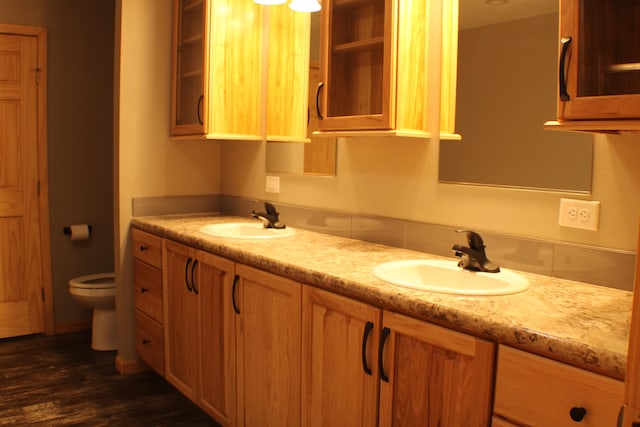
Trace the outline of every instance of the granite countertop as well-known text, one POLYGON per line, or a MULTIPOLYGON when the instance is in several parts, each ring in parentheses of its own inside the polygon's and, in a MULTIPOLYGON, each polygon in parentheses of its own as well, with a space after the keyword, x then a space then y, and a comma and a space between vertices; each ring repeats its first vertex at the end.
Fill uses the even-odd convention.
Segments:
POLYGON ((131 224, 136 228, 198 248, 235 261, 366 302, 379 307, 408 315, 483 338, 522 349, 620 379, 624 377, 631 314, 632 292, 522 272, 531 282, 530 289, 516 294, 499 296, 461 296, 413 290, 389 284, 374 277, 371 271, 374 266, 383 262, 402 259, 444 259, 434 255, 298 229, 294 236, 267 240, 249 240, 216 238, 197 232, 202 225, 218 222, 252 222, 250 218, 210 215, 134 217, 131 224))

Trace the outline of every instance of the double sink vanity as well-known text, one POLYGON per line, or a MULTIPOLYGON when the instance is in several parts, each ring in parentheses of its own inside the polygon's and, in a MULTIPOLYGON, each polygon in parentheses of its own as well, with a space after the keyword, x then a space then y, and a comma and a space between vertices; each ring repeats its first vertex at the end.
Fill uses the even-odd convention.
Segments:
POLYGON ((532 274, 504 270, 496 275, 461 270, 453 259, 299 229, 264 229, 257 219, 210 215, 139 217, 132 218, 136 317, 136 345, 140 358, 223 425, 417 425, 418 420, 429 420, 428 425, 464 426, 571 425, 614 426, 622 403, 632 298, 631 292, 532 274))

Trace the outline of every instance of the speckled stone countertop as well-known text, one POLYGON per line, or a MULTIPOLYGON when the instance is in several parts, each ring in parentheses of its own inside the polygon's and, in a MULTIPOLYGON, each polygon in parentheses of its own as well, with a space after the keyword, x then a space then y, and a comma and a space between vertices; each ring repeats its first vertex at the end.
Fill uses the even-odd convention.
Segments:
POLYGON ((247 218, 211 215, 136 217, 131 220, 133 227, 198 248, 235 261, 366 302, 379 307, 408 315, 496 342, 520 348, 620 379, 624 377, 629 332, 632 297, 631 292, 522 272, 531 282, 530 288, 522 293, 500 296, 461 296, 413 290, 389 284, 374 277, 370 270, 381 262, 403 259, 443 259, 425 253, 390 247, 298 229, 294 236, 276 239, 258 240, 226 239, 212 237, 198 232, 202 225, 218 222, 252 222, 247 218))

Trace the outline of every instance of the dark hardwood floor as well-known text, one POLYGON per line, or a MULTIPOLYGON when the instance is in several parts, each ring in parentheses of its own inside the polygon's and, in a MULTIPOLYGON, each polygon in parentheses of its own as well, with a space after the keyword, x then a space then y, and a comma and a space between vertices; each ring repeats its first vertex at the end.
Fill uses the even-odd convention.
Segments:
POLYGON ((90 350, 90 332, 51 336, 36 336, 12 338, 0 340, 0 426, 211 426, 218 426, 213 420, 153 371, 132 375, 120 375, 115 368, 115 351, 106 352, 90 350))

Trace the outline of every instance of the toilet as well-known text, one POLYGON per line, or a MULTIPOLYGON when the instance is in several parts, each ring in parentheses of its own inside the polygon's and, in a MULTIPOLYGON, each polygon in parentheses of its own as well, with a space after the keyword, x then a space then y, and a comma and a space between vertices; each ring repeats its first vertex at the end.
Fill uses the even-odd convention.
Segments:
POLYGON ((102 273, 98 274, 88 275, 75 278, 69 281, 69 291, 72 297, 78 302, 83 305, 93 309, 92 332, 92 339, 91 348, 95 350, 117 350, 116 331, 115 300, 115 273, 102 273))

